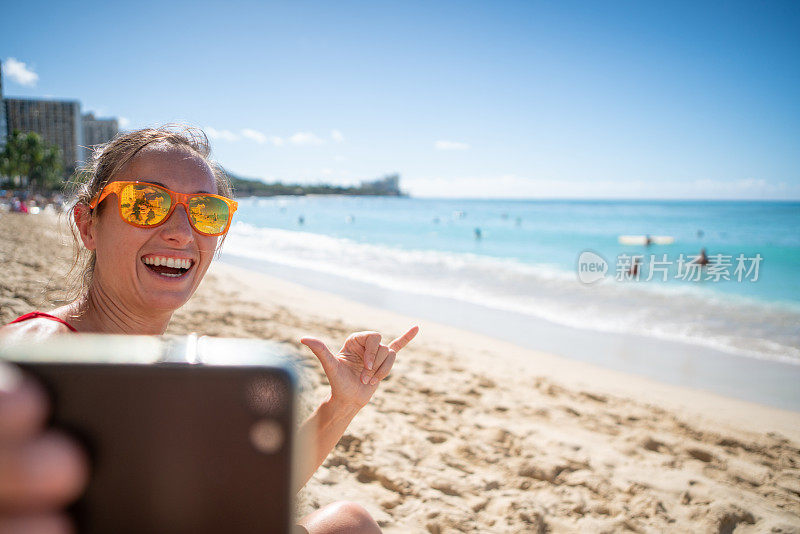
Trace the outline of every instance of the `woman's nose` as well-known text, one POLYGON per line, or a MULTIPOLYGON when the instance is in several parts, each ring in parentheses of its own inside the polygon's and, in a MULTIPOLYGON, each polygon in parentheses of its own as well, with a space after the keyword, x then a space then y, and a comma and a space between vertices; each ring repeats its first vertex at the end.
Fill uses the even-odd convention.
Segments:
POLYGON ((182 246, 190 242, 194 239, 193 230, 189 221, 187 211, 183 205, 178 205, 165 223, 161 227, 161 234, 164 239, 175 243, 182 246))

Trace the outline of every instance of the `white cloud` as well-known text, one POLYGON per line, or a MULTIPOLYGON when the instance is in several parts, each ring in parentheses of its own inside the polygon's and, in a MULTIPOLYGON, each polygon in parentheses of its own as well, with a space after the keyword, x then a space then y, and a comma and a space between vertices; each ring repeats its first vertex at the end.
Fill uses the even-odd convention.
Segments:
POLYGON ((252 140, 260 144, 264 144, 268 143, 279 147, 284 145, 285 141, 281 137, 275 136, 268 136, 257 130, 246 128, 241 130, 242 137, 252 140))
POLYGON ((438 150, 467 150, 469 147, 469 145, 465 143, 452 141, 443 140, 439 140, 434 143, 434 147, 438 150))
POLYGON ((331 133, 331 139, 335 142, 339 143, 344 142, 344 137, 341 131, 333 129, 331 133))
POLYGON ((318 145, 324 144, 325 141, 314 134, 309 132, 298 132, 289 137, 289 142, 295 145, 301 146, 318 145))
MULTIPOLYGON (((209 126, 204 129, 209 139, 216 140, 222 140, 233 142, 245 139, 261 144, 271 144, 277 147, 281 147, 288 143, 299 146, 309 146, 326 144, 325 140, 310 132, 298 132, 286 138, 274 135, 270 136, 258 130, 250 128, 244 128, 235 133, 233 131, 222 129, 217 129, 209 126)), ((336 133, 342 142, 344 139, 341 133, 334 129, 332 134, 332 138, 336 139, 336 133)))
POLYGON ((17 60, 14 58, 10 57, 2 64, 2 70, 3 74, 20 85, 29 86, 35 86, 38 80, 39 76, 23 62, 17 60))
POLYGON ((118 117, 118 124, 120 128, 126 128, 130 125, 130 121, 128 118, 124 117, 118 117))
POLYGON ((238 140, 239 138, 236 134, 228 130, 223 129, 219 130, 212 127, 205 127, 204 130, 210 140, 223 140, 232 142, 238 140))
POLYGON ((245 138, 250 139, 260 144, 265 144, 268 140, 266 135, 256 130, 246 128, 241 130, 241 135, 245 138))

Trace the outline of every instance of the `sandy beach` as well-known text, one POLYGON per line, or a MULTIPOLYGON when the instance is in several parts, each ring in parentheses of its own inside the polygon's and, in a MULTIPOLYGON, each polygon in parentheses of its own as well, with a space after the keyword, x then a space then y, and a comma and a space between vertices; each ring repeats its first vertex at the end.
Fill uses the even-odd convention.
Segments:
MULTIPOLYGON (((390 338, 419 323, 421 335, 401 353, 391 373, 299 497, 298 514, 345 498, 363 504, 387 532, 800 532, 800 414, 657 382, 536 351, 434 322, 400 315, 219 262, 213 266, 196 295, 175 317, 167 333, 269 338, 290 345, 306 363, 304 402, 307 409, 326 394, 324 375, 316 359, 297 340, 304 335, 318 336, 336 350, 351 331, 377 330, 390 338)), ((32 309, 52 309, 59 289, 71 260, 72 246, 51 215, 30 216, 0 213, 5 236, 0 243, 0 319, 4 323, 32 309)))

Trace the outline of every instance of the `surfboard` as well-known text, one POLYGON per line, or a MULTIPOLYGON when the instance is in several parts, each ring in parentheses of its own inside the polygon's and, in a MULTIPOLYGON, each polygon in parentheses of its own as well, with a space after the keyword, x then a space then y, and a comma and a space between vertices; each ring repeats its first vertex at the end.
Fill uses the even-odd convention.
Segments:
MULTIPOLYGON (((628 245, 646 245, 647 235, 619 235, 618 240, 619 244, 628 245)), ((651 244, 664 245, 668 245, 673 244, 675 240, 673 236, 656 236, 650 235, 651 244)))

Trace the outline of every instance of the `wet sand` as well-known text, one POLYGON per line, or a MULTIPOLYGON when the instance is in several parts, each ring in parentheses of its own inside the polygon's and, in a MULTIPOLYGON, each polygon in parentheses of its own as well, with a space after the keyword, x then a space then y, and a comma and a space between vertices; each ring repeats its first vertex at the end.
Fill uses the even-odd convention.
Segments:
MULTIPOLYGON (((336 349, 351 331, 374 329, 393 337, 412 324, 421 324, 421 335, 399 355, 395 368, 299 497, 299 514, 342 498, 357 501, 369 509, 387 532, 654 532, 800 532, 800 414, 645 379, 522 347, 484 335, 398 314, 229 265, 215 264, 194 298, 175 315, 168 332, 268 338, 284 342, 304 359, 307 371, 303 396, 307 409, 326 394, 325 378, 315 358, 296 341, 303 335, 316 335, 336 349)), ((0 243, 0 320, 7 321, 27 311, 52 307, 52 299, 40 291, 46 284, 58 288, 72 249, 60 243, 51 217, 0 214, 5 236, 0 243)))

